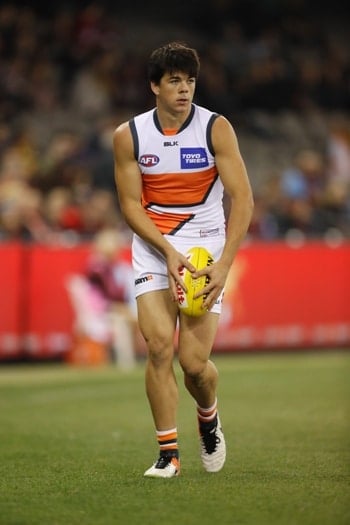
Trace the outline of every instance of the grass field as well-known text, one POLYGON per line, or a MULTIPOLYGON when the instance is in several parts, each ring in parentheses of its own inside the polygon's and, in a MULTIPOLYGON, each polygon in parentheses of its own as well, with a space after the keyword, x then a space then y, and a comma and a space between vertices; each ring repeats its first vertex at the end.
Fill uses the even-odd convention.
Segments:
POLYGON ((184 389, 178 367, 180 401, 178 425, 182 463, 181 477, 169 480, 144 479, 143 472, 157 456, 157 450, 149 408, 144 394, 143 362, 132 373, 123 373, 114 367, 91 369, 68 368, 62 365, 0 366, 0 525, 107 525, 111 524, 144 525, 204 525, 208 524, 291 525, 350 525, 350 419, 350 352, 322 352, 275 355, 213 356, 220 372, 219 405, 228 448, 227 463, 219 474, 207 474, 200 465, 194 405, 184 389))

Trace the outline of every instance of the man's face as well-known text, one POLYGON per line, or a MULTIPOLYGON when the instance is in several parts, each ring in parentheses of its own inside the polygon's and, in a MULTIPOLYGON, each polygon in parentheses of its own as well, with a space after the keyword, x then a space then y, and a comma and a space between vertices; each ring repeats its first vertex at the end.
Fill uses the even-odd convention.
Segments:
POLYGON ((196 79, 193 77, 189 77, 186 73, 176 72, 165 73, 158 84, 151 83, 152 92, 157 96, 158 105, 163 108, 171 111, 180 113, 189 111, 194 95, 196 83, 196 79))

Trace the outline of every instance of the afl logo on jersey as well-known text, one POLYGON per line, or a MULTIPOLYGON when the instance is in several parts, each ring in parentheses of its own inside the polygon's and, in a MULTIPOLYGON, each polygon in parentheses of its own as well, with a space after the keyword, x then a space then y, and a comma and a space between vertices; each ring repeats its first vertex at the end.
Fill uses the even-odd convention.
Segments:
POLYGON ((145 167, 150 167, 154 166, 158 164, 160 159, 159 158, 157 155, 153 154, 145 154, 141 156, 139 160, 139 164, 145 167))

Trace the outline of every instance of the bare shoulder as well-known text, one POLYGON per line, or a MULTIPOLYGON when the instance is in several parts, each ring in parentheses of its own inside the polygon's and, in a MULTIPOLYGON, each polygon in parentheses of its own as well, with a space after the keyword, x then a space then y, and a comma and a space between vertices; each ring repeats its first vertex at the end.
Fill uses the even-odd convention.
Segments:
POLYGON ((226 117, 220 114, 215 120, 213 124, 212 131, 212 140, 215 151, 220 150, 222 146, 227 145, 231 147, 237 147, 237 139, 236 134, 232 125, 226 117))
POLYGON ((215 120, 213 124, 213 131, 217 133, 226 133, 230 134, 234 133, 233 127, 232 125, 226 117, 222 115, 219 115, 215 120))
POLYGON ((130 129, 129 122, 127 121, 117 126, 118 127, 114 130, 113 137, 113 143, 115 152, 118 153, 124 150, 124 153, 131 152, 133 147, 132 142, 132 137, 130 129))
POLYGON ((122 140, 128 135, 130 134, 130 130, 129 123, 130 122, 126 121, 117 126, 117 127, 114 131, 113 138, 114 136, 114 140, 118 140, 116 141, 122 140))

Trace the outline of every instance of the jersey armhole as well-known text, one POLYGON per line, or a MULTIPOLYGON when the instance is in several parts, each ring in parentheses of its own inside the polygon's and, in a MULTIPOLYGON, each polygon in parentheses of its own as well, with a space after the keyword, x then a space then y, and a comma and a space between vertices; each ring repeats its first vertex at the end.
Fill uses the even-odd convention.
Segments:
POLYGON ((214 123, 214 122, 219 116, 219 114, 215 113, 210 117, 210 118, 207 125, 206 136, 207 143, 209 151, 215 157, 215 153, 212 141, 212 127, 214 123))
POLYGON ((139 154, 139 143, 138 136, 134 119, 132 119, 129 121, 129 125, 132 137, 134 149, 134 154, 135 160, 138 160, 139 154))

